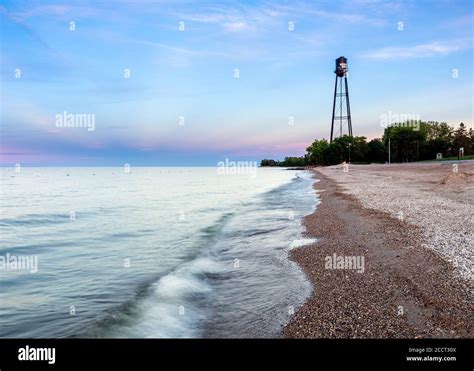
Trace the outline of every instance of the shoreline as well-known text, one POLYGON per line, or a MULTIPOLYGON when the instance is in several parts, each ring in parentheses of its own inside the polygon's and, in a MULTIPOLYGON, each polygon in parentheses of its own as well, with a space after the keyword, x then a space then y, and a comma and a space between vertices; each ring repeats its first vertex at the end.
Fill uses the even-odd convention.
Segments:
POLYGON ((312 185, 318 192, 321 202, 313 213, 304 218, 303 224, 306 228, 305 237, 318 239, 316 243, 295 249, 290 252, 290 258, 302 268, 313 287, 313 293, 295 313, 282 331, 282 336, 288 338, 471 338, 473 305, 469 302, 470 294, 467 282, 460 279, 452 265, 433 251, 423 246, 423 236, 421 228, 393 217, 385 212, 365 208, 360 201, 345 191, 342 186, 323 174, 320 170, 313 170, 314 178, 320 180, 312 185), (326 268, 327 258, 334 256, 358 258, 364 262, 364 270, 326 268))

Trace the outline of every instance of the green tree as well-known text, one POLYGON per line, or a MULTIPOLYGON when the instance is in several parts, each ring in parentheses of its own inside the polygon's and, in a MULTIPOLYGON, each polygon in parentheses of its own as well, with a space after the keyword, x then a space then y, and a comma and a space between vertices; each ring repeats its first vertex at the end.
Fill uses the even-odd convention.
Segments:
POLYGON ((452 144, 453 138, 453 128, 445 122, 429 122, 423 125, 426 125, 427 131, 426 142, 422 143, 420 150, 420 159, 424 160, 433 159, 435 158, 437 153, 441 153, 445 157, 450 155, 451 151, 452 144))
POLYGON ((307 158, 308 164, 313 165, 320 165, 318 166, 326 165, 326 161, 325 156, 329 144, 325 138, 321 140, 315 140, 307 149, 307 158))
POLYGON ((469 136, 473 134, 468 132, 463 122, 461 122, 458 129, 454 130, 453 138, 452 155, 457 156, 459 152, 459 148, 464 147, 464 155, 468 155, 472 153, 472 137, 469 136))
POLYGON ((261 161, 260 166, 264 167, 267 166, 277 166, 279 165, 278 162, 272 159, 264 159, 262 160, 261 161))
POLYGON ((420 146, 422 146, 426 140, 428 128, 427 123, 416 122, 397 123, 385 129, 383 139, 385 145, 387 146, 390 138, 390 144, 391 162, 406 162, 417 161, 420 156, 420 146))
POLYGON ((304 157, 285 157, 284 162, 283 160, 280 164, 280 166, 289 167, 301 167, 306 166, 306 158, 304 157))
POLYGON ((474 132, 472 128, 468 130, 462 122, 456 131, 445 122, 433 122, 407 121, 402 123, 397 123, 386 128, 382 139, 373 139, 368 144, 365 137, 352 137, 347 135, 334 139, 330 145, 326 139, 316 140, 307 148, 305 156, 301 157, 286 157, 284 161, 262 160, 261 166, 296 166, 315 165, 322 166, 338 164, 344 161, 349 162, 377 162, 382 163, 388 160, 388 144, 390 140, 391 162, 404 162, 435 158, 437 153, 441 153, 445 156, 452 155, 457 155, 460 147, 464 147, 465 155, 474 154, 474 132))
POLYGON ((368 148, 366 140, 366 137, 361 136, 359 137, 354 137, 346 135, 337 138, 329 145, 333 147, 332 154, 337 157, 333 159, 339 163, 343 161, 348 162, 367 162, 368 148))
POLYGON ((381 139, 373 139, 367 144, 368 150, 367 160, 370 162, 379 163, 385 163, 388 159, 387 147, 386 147, 381 139))
POLYGON ((422 124, 426 125, 427 130, 427 134, 426 138, 428 141, 433 140, 441 139, 450 142, 453 136, 453 128, 445 122, 430 122, 422 124))

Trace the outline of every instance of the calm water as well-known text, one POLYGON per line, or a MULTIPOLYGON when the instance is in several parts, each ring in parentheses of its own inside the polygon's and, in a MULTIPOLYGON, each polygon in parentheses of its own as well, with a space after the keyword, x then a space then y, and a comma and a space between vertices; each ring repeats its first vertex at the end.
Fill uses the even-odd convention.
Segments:
POLYGON ((27 270, 0 269, 0 337, 278 337, 280 328, 311 292, 311 288, 300 269, 287 258, 289 249, 303 244, 301 218, 313 210, 317 201, 313 193, 311 176, 308 172, 277 169, 258 169, 257 176, 218 174, 216 168, 133 168, 130 174, 119 168, 22 168, 20 173, 4 168, 1 175, 0 256, 37 256, 39 268, 35 274, 27 270))

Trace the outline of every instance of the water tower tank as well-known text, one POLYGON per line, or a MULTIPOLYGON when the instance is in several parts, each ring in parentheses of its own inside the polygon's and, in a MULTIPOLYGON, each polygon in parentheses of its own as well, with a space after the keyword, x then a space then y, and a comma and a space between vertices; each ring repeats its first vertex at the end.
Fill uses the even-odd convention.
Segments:
POLYGON ((346 58, 342 56, 338 58, 337 58, 335 62, 336 62, 336 68, 335 72, 338 77, 342 77, 346 74, 348 70, 347 63, 347 58, 346 58))

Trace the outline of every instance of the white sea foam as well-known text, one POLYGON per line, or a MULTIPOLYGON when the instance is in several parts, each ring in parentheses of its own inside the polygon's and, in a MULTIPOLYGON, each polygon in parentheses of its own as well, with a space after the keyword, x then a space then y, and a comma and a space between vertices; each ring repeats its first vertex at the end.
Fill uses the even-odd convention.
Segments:
POLYGON ((186 277, 181 275, 172 274, 163 277, 157 282, 156 286, 155 293, 162 298, 176 298, 190 293, 205 292, 211 289, 201 281, 195 278, 190 275, 186 277))
POLYGON ((209 258, 197 258, 190 263, 184 266, 185 269, 191 273, 196 274, 212 274, 219 273, 222 269, 222 265, 218 262, 209 258))

